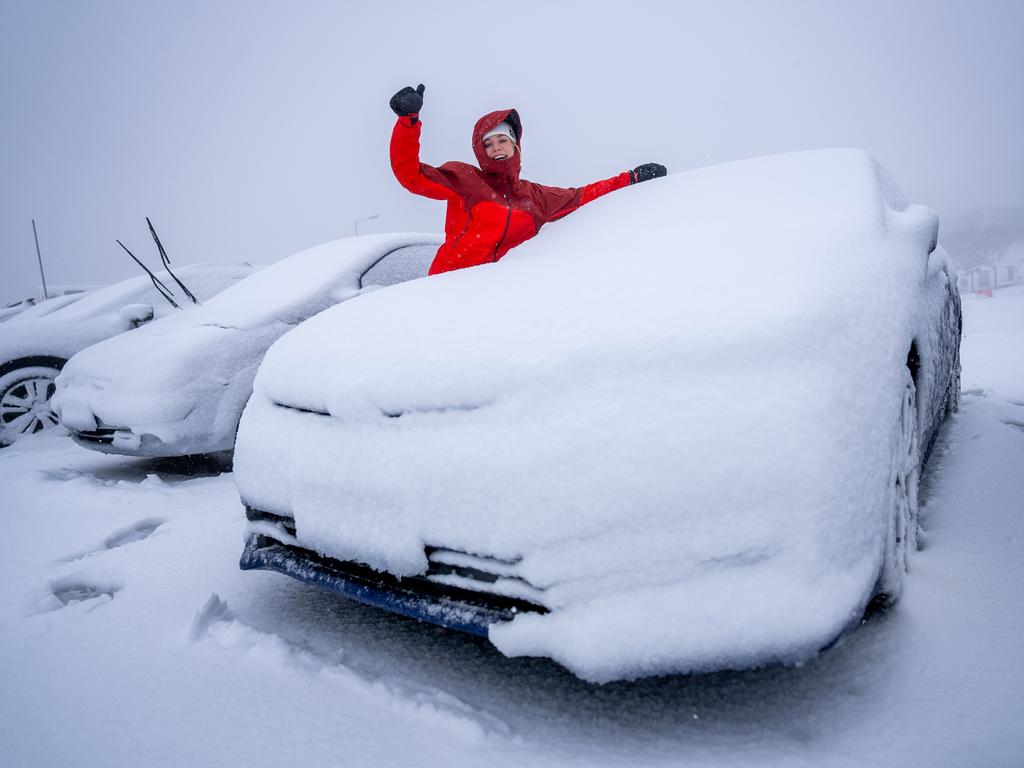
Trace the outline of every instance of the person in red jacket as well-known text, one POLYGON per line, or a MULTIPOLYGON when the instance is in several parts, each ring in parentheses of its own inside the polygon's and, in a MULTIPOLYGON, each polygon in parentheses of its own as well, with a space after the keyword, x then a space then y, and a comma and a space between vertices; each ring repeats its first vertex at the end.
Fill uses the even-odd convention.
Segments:
POLYGON ((607 179, 577 188, 562 188, 541 185, 519 178, 523 132, 522 123, 516 109, 497 110, 484 116, 474 126, 472 146, 480 168, 462 162, 448 162, 436 168, 419 162, 419 141, 422 124, 419 119, 425 87, 421 84, 415 89, 406 86, 391 98, 390 107, 399 116, 391 137, 390 156, 393 172, 403 187, 416 194, 447 202, 444 243, 440 247, 429 270, 431 275, 499 260, 511 249, 536 235, 544 224, 561 218, 598 197, 631 184, 666 175, 666 167, 655 163, 646 164, 607 179))

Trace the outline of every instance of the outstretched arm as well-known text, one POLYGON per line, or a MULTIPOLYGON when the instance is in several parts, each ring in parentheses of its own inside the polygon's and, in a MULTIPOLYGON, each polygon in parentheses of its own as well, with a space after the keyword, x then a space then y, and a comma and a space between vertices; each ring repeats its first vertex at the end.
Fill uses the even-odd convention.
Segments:
POLYGON ((556 208, 548 212, 546 219, 549 223, 565 216, 597 198, 616 190, 628 186, 631 182, 628 172, 623 172, 613 177, 589 184, 582 187, 563 190, 571 195, 556 208))
POLYGON ((579 188, 564 190, 572 195, 563 202, 559 201, 558 206, 548 214, 546 221, 553 221, 563 217, 595 199, 608 193, 632 184, 667 175, 667 168, 659 164, 651 163, 642 165, 631 171, 626 171, 608 179, 592 183, 579 188))

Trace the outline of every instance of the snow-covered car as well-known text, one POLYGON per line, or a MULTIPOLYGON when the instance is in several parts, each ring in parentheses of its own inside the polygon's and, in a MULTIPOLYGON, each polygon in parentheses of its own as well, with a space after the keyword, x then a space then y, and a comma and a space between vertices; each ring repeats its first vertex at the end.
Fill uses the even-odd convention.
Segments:
POLYGON ((266 267, 202 305, 86 349, 68 362, 59 378, 52 406, 77 443, 103 452, 145 456, 180 456, 231 450, 241 412, 251 392, 253 378, 267 348, 292 327, 328 307, 365 292, 425 275, 440 241, 439 236, 403 233, 343 239, 314 247, 266 267))
MULTIPOLYGON (((91 292, 83 296, 66 296, 39 303, 0 325, 0 446, 8 445, 23 437, 56 425, 57 419, 50 406, 56 378, 69 358, 92 344, 133 329, 175 311, 146 274, 91 292)), ((195 264, 175 269, 175 274, 201 302, 251 273, 254 268, 246 264, 195 264)), ((154 275, 173 293, 179 290, 179 302, 183 293, 168 272, 158 272, 154 275)), ((117 360, 106 374, 111 375, 123 361, 117 360)))
POLYGON ((235 477, 249 521, 241 567, 274 570, 389 610, 485 636, 506 655, 549 657, 591 681, 806 661, 860 623, 869 605, 898 598, 917 527, 917 478, 945 415, 958 402, 960 310, 950 261, 937 242, 938 218, 931 209, 909 204, 872 156, 854 149, 804 152, 743 161, 674 175, 600 199, 499 262, 403 285, 328 310, 285 335, 267 353, 242 418, 235 448, 235 477))

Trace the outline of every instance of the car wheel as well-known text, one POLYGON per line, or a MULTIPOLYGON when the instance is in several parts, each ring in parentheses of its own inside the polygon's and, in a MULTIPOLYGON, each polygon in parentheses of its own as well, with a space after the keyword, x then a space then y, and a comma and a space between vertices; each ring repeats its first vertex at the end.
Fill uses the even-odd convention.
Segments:
POLYGON ((890 603, 898 599, 902 592, 904 575, 907 569, 908 552, 916 548, 918 517, 918 492, 921 458, 920 438, 918 428, 916 387, 909 370, 906 370, 898 423, 896 427, 896 445, 892 458, 892 467, 890 475, 890 504, 889 525, 879 591, 885 602, 890 603))
POLYGON ((0 375, 0 446, 9 445, 24 437, 56 426, 60 422, 48 405, 55 388, 55 380, 61 368, 47 365, 30 365, 9 370, 0 375))

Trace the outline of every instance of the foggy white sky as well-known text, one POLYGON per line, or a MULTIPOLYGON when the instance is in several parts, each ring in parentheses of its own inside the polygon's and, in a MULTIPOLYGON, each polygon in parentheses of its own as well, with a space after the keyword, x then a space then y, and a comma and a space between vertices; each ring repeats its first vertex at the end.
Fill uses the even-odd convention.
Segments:
POLYGON ((468 136, 477 117, 493 109, 516 106, 524 119, 524 177, 564 187, 586 183, 648 161, 663 162, 671 172, 758 155, 829 146, 860 146, 875 154, 913 201, 930 205, 947 217, 979 205, 1024 203, 1024 3, 1015 1, 835 2, 465 2, 199 2, 0 0, 0 260, 0 303, 33 293, 39 282, 30 219, 36 217, 49 283, 108 282, 138 273, 113 241, 118 237, 152 264, 158 263, 143 218, 151 215, 175 265, 199 260, 271 262, 316 243, 352 234, 352 220, 378 213, 361 231, 441 231, 444 206, 405 192, 390 173, 387 148, 394 117, 387 101, 400 86, 425 82, 423 161, 472 160, 468 136))

